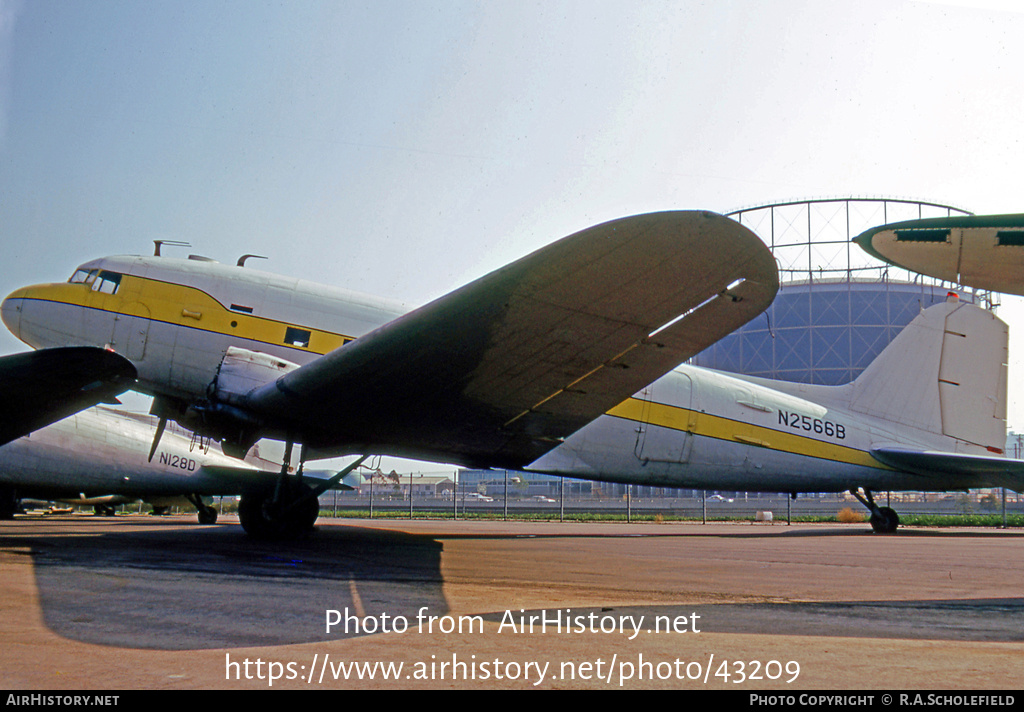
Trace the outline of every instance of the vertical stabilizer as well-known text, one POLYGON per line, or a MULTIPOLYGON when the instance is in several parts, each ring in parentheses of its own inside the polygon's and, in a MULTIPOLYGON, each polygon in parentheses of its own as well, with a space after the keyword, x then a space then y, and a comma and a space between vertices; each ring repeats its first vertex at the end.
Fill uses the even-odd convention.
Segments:
POLYGON ((1001 452, 1005 442, 1008 335, 1007 325, 990 312, 958 300, 953 296, 946 302, 922 311, 886 348, 852 384, 851 409, 872 416, 1001 452))

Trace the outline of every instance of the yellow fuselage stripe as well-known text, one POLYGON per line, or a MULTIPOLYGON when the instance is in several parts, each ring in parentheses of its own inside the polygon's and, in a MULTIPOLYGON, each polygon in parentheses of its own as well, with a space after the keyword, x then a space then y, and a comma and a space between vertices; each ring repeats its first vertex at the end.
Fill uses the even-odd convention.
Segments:
POLYGON ((755 445, 778 451, 832 461, 881 469, 888 469, 866 452, 851 447, 823 441, 797 434, 675 406, 630 398, 609 411, 608 415, 640 423, 645 423, 679 431, 691 432, 695 435, 750 445, 755 445))
POLYGON ((286 322, 248 314, 232 310, 201 289, 152 279, 124 274, 116 294, 108 294, 92 290, 91 285, 62 283, 35 287, 27 298, 65 304, 180 326, 276 346, 293 348, 316 355, 325 354, 354 339, 354 337, 317 329, 297 322, 286 322), (288 326, 310 331, 309 345, 305 347, 298 347, 284 341, 288 326))

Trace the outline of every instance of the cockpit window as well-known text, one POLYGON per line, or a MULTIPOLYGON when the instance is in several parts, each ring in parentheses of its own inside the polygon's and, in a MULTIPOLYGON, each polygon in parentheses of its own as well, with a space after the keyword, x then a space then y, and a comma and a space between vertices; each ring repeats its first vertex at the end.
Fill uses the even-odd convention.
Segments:
POLYGON ((80 283, 91 283, 99 270, 94 269, 92 270, 78 269, 69 280, 69 283, 73 284, 80 283))
POLYGON ((97 278, 92 283, 92 287, 93 291, 98 291, 108 294, 114 294, 118 289, 122 275, 118 273, 111 272, 104 270, 100 270, 97 278))

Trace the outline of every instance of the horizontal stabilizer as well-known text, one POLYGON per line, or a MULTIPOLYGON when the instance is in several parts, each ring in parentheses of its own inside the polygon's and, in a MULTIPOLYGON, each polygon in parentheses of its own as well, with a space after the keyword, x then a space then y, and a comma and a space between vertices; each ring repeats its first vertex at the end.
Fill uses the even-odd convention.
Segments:
POLYGON ((927 477, 934 481, 934 489, 967 489, 989 487, 1004 487, 1019 492, 1024 491, 1024 461, 1001 457, 930 451, 915 451, 897 448, 879 448, 871 450, 871 455, 880 462, 896 469, 927 477))
MULTIPOLYGON (((274 471, 219 465, 203 465, 200 478, 194 478, 198 485, 193 484, 192 489, 198 487, 201 493, 214 495, 243 494, 250 491, 264 491, 275 487, 279 478, 279 473, 274 471)), ((327 471, 308 471, 303 474, 303 482, 315 488, 325 484, 335 473, 327 471)), ((354 490, 358 482, 358 475, 349 475, 329 489, 345 491, 354 490)))

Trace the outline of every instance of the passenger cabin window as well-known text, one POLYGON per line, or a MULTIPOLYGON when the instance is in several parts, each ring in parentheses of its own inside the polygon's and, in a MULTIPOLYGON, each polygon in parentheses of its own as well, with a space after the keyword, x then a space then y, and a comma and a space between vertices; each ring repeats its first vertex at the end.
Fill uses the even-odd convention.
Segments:
POLYGON ((311 334, 310 330, 305 330, 292 327, 288 327, 286 331, 285 342, 287 345, 305 348, 309 345, 311 334))
POLYGON ((108 294, 114 294, 118 289, 122 275, 117 273, 101 270, 96 278, 92 283, 92 287, 93 291, 97 291, 108 294))

